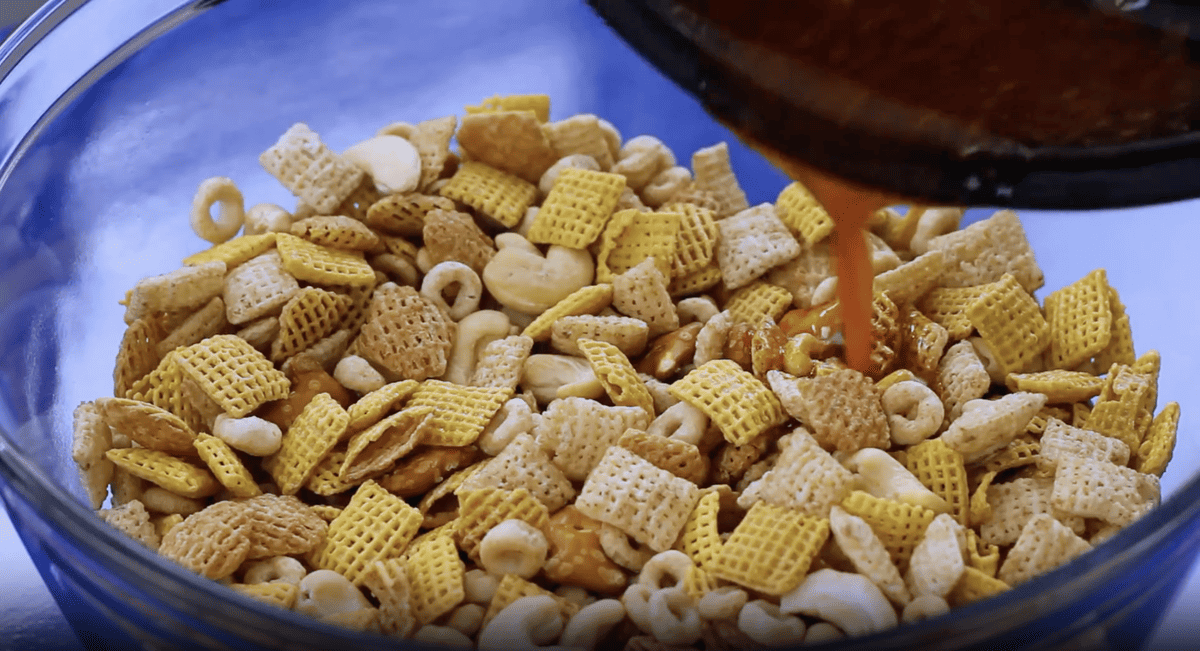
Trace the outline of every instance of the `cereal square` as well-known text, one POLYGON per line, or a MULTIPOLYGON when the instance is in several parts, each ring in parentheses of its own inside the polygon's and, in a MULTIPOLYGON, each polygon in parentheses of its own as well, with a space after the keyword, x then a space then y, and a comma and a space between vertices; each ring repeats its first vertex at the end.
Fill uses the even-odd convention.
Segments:
POLYGON ((518 224, 529 206, 535 201, 538 191, 534 184, 480 162, 468 161, 461 165, 450 180, 439 192, 441 196, 463 203, 509 228, 518 224))
POLYGON ((851 489, 855 480, 854 475, 822 448, 812 436, 802 428, 798 428, 778 440, 780 454, 773 467, 759 479, 749 484, 738 498, 738 505, 745 509, 760 501, 775 505, 788 507, 813 516, 827 517, 832 507, 842 501, 851 489))
POLYGON ((630 428, 645 430, 651 422, 651 416, 641 407, 604 405, 594 400, 580 397, 569 397, 554 400, 546 407, 533 431, 538 443, 549 455, 554 464, 572 481, 584 481, 609 447, 616 444, 624 432, 630 428))
POLYGON ((1104 269, 1096 269, 1081 279, 1048 295, 1045 300, 1045 311, 1049 326, 1049 351, 1048 362, 1053 368, 1071 370, 1103 351, 1110 342, 1113 326, 1113 314, 1110 306, 1107 280, 1104 269))
POLYGON ((374 562, 399 556, 416 534, 421 520, 419 512, 398 497, 389 493, 372 480, 368 480, 356 490, 348 505, 329 525, 325 538, 309 555, 313 566, 339 572, 356 585, 361 585, 374 562))
POLYGON ((716 257, 725 287, 732 290, 743 286, 766 273, 770 269, 794 259, 801 253, 801 246, 776 214, 772 204, 761 204, 737 213, 718 222, 719 233, 716 250, 716 257))
POLYGON ((1042 352, 1048 345, 1050 328, 1036 302, 1011 274, 1006 274, 994 288, 981 296, 966 309, 966 315, 991 351, 1002 373, 1018 373, 1026 371, 1038 362, 1042 352))
POLYGON ((704 363, 670 385, 670 394, 699 408, 718 426, 727 441, 739 445, 748 442, 772 427, 783 422, 786 417, 776 395, 763 383, 732 360, 720 359, 704 363))
POLYGON ((573 168, 568 168, 561 173, 543 202, 529 231, 528 238, 531 243, 559 245, 575 249, 584 249, 598 238, 611 215, 625 186, 625 177, 617 174, 573 168))
POLYGON ((183 374, 195 381, 201 390, 227 413, 236 418, 246 416, 265 403, 287 397, 290 385, 287 379, 264 355, 236 336, 230 335, 217 335, 201 342, 175 351, 172 356, 183 374))
POLYGON ((792 230, 798 233, 810 248, 828 236, 833 231, 834 221, 812 194, 800 182, 792 182, 781 191, 776 200, 775 207, 780 219, 792 230))
POLYGON ((771 595, 782 595, 800 584, 829 535, 829 520, 786 507, 757 503, 749 511, 717 554, 711 570, 715 576, 759 592, 771 595))
POLYGON ((511 389, 465 386, 437 380, 426 380, 408 401, 406 409, 427 406, 433 409, 430 432, 423 443, 434 446, 461 446, 473 444, 487 424, 512 394, 511 389))
POLYGON ((308 480, 318 465, 338 442, 349 421, 348 413, 327 393, 321 393, 314 397, 304 408, 284 434, 280 449, 274 454, 264 459, 263 467, 273 478, 283 494, 288 495, 295 494, 308 480))

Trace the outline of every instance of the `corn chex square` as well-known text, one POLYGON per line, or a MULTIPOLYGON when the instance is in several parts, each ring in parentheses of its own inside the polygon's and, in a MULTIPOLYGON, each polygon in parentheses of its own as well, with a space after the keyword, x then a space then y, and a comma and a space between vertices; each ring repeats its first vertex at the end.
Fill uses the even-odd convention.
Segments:
POLYGON ((1003 374, 1024 372, 1036 363, 1048 344, 1050 328, 1037 303, 1011 274, 1006 274, 992 289, 981 296, 966 309, 967 316, 991 351, 1000 369, 1003 374))
POLYGON ((923 537, 927 528, 936 515, 932 510, 920 506, 873 496, 868 493, 856 490, 850 493, 842 502, 840 506, 847 513, 861 518, 868 523, 887 549, 896 567, 903 572, 913 551, 923 537))
POLYGON ((203 251, 190 255, 181 261, 186 265, 199 265, 215 261, 225 262, 227 272, 232 270, 240 264, 265 253, 275 245, 276 233, 269 232, 255 235, 243 235, 213 246, 203 251))
POLYGON ((555 244, 575 249, 586 248, 599 237, 606 223, 612 215, 626 183, 623 175, 582 169, 570 168, 562 171, 540 208, 529 231, 528 240, 536 244, 555 244))
POLYGON ((595 340, 579 340, 578 345, 585 358, 589 361, 596 376, 615 405, 640 407, 651 415, 655 415, 653 399, 644 383, 626 356, 615 345, 595 340))
POLYGON ((321 285, 335 285, 356 286, 375 283, 375 271, 363 258, 362 253, 329 248, 289 234, 277 233, 276 244, 283 266, 286 271, 299 280, 321 285))
POLYGON ((126 328, 119 346, 113 374, 114 389, 112 395, 120 397, 126 396, 131 386, 155 369, 161 361, 158 351, 158 345, 167 335, 164 325, 157 318, 143 317, 136 320, 126 328))
POLYGON ((549 121, 550 100, 549 96, 544 94, 515 94, 513 95, 495 95, 481 101, 479 105, 469 105, 464 107, 465 113, 470 114, 485 113, 500 111, 532 111, 539 122, 545 122, 549 121))
POLYGON ((829 535, 829 519, 812 516, 791 508, 757 502, 749 511, 723 546, 713 562, 711 572, 718 577, 769 595, 782 595, 798 585, 804 577, 829 535))
POLYGON ((775 213, 774 207, 770 204, 761 204, 737 213, 718 222, 719 234, 715 254, 725 287, 732 290, 743 286, 766 273, 770 269, 796 258, 802 251, 799 243, 775 213))
POLYGON ((833 231, 834 221, 812 194, 800 182, 792 182, 781 191, 776 200, 775 207, 780 219, 792 230, 798 233, 810 247, 827 237, 833 231))
POLYGON ((253 497, 263 493, 235 451, 224 440, 201 432, 194 441, 195 448, 216 479, 235 496, 241 498, 253 497))
POLYGON ((545 505, 549 512, 553 513, 571 501, 577 494, 571 482, 556 465, 552 463, 547 452, 539 445, 534 437, 527 433, 520 433, 497 456, 485 462, 461 480, 461 484, 454 490, 458 493, 490 487, 509 489, 525 488, 545 505))
POLYGON ((1104 383, 1104 379, 1084 372, 1055 369, 1053 370, 1032 373, 1010 374, 1006 379, 1006 385, 1010 391, 1031 391, 1045 394, 1049 403, 1069 403, 1086 401, 1099 395, 1104 383))
POLYGON ((514 574, 505 574, 501 580, 491 601, 483 617, 483 626, 487 625, 496 615, 509 605, 521 598, 531 596, 549 596, 560 605, 562 620, 568 620, 581 608, 578 604, 541 587, 514 574))
POLYGON ((461 165, 447 184, 440 189, 439 195, 467 205, 510 228, 518 224, 527 209, 537 199, 538 189, 535 185, 516 176, 477 161, 468 161, 461 165))
POLYGON ((695 564, 706 570, 711 570, 717 555, 724 544, 718 528, 718 515, 720 508, 720 493, 710 490, 702 495, 683 526, 679 538, 679 543, 682 550, 690 556, 695 564))
POLYGON ((962 455, 948 446, 939 438, 932 438, 907 449, 905 464, 907 468, 922 484, 949 504, 959 523, 969 527, 969 501, 967 473, 962 455))
POLYGON ((657 467, 622 447, 612 445, 589 475, 575 503, 580 512, 595 519, 613 525, 657 553, 671 548, 699 498, 699 490, 696 485, 657 467))
POLYGON ((399 556, 417 532, 421 519, 419 512, 401 499, 385 490, 371 479, 358 488, 347 506, 329 525, 325 538, 309 555, 313 566, 339 572, 356 585, 361 585, 367 572, 375 561, 399 556))
POLYGON ((430 407, 433 411, 429 425, 430 431, 423 443, 433 446, 460 446, 469 445, 477 439, 491 419, 512 394, 511 389, 465 386, 439 380, 426 380, 409 399, 406 408, 430 407))
POLYGON ((967 308, 988 292, 996 288, 996 283, 967 287, 940 287, 932 289, 918 303, 919 310, 931 320, 945 328, 951 340, 956 341, 968 338, 976 328, 967 315, 967 308))
POLYGON ((952 607, 958 607, 973 603, 1002 593, 1012 588, 1008 584, 973 567, 967 567, 959 581, 946 599, 952 607))
POLYGON ((1134 364, 1137 357, 1135 350, 1129 318, 1116 290, 1109 285, 1108 289, 1109 303, 1112 314, 1112 330, 1108 345, 1094 357, 1095 366, 1100 369, 1109 368, 1113 363, 1130 365, 1134 364))
POLYGON ((573 292, 537 317, 522 331, 522 335, 529 337, 536 341, 544 341, 550 338, 554 324, 564 317, 596 314, 612 303, 613 295, 613 286, 607 282, 585 286, 573 292))
POLYGON ((203 430, 206 426, 206 419, 187 397, 182 389, 185 376, 173 352, 167 354, 154 369, 132 384, 126 391, 124 398, 146 402, 166 410, 177 416, 193 431, 203 430))
POLYGON ((335 445, 315 467, 303 487, 317 495, 326 496, 334 495, 346 491, 357 484, 344 480, 341 474, 341 469, 346 457, 347 445, 335 445))
POLYGON ((762 280, 755 280, 733 292, 725 307, 736 322, 743 322, 757 325, 769 318, 772 322, 776 322, 787 312, 793 301, 793 296, 790 290, 762 280))
POLYGON ((1103 351, 1110 342, 1113 326, 1113 315, 1109 300, 1109 290, 1105 269, 1096 269, 1077 281, 1048 295, 1045 300, 1045 311, 1049 326, 1049 356, 1047 361, 1054 369, 1073 369, 1103 351))
POLYGON ((616 444, 624 432, 631 428, 645 430, 651 422, 651 415, 640 407, 604 405, 594 400, 580 397, 568 397, 552 401, 545 409, 533 432, 538 444, 549 454, 552 461, 572 481, 583 481, 609 447, 616 444))
POLYGON ((661 273, 668 279, 671 275, 680 223, 680 215, 676 213, 645 212, 634 209, 620 210, 612 215, 603 231, 599 251, 596 257, 596 279, 600 282, 609 282, 613 276, 625 272, 652 256, 661 273))
POLYGON ((726 440, 736 445, 744 444, 776 425, 784 422, 786 416, 778 399, 770 389, 753 375, 743 370, 736 362, 726 359, 708 361, 670 385, 671 395, 700 409, 719 427, 726 440))
POLYGON ((337 444, 349 421, 348 413, 327 393, 322 393, 312 398, 292 423, 283 436, 280 449, 274 454, 263 459, 263 467, 274 479, 283 495, 295 494, 308 480, 320 462, 337 444))
POLYGON ((174 351, 171 356, 184 374, 196 382, 200 389, 229 415, 239 418, 248 415, 264 403, 287 397, 290 385, 287 379, 266 357, 243 340, 233 335, 217 335, 190 346, 174 351))
POLYGON ((465 598, 464 578, 465 566, 451 537, 447 535, 437 537, 415 550, 406 559, 411 588, 410 604, 418 625, 425 625, 457 607, 465 598))
POLYGON ((352 301, 350 297, 315 287, 305 287, 291 297, 284 305, 279 318, 280 332, 271 347, 271 359, 277 363, 289 357, 308 348, 335 330, 351 306, 352 301))
POLYGON ((1145 438, 1138 448, 1133 468, 1141 473, 1160 476, 1173 456, 1180 412, 1178 403, 1170 402, 1155 416, 1145 438))
POLYGON ((290 233, 319 245, 336 249, 359 251, 368 251, 376 248, 381 244, 379 236, 366 225, 357 219, 343 215, 328 215, 305 218, 294 222, 291 226, 290 233))
POLYGON ((221 485, 207 468, 156 450, 132 448, 112 448, 105 452, 105 457, 114 464, 116 468, 157 485, 169 491, 188 498, 199 498, 211 496, 220 489, 221 485))
MULTIPOLYGON (((383 233, 404 238, 420 236, 423 232, 426 216, 435 209, 450 211, 455 209, 454 201, 446 197, 416 193, 386 195, 370 206, 366 214, 366 225, 383 233)), ((384 238, 384 242, 395 255, 404 255, 408 241, 403 239, 397 240, 384 238)))
POLYGON ((670 206, 670 212, 677 214, 679 224, 674 251, 674 256, 671 260, 671 277, 683 277, 699 271, 707 266, 712 262, 719 234, 717 223, 712 211, 690 204, 681 203, 670 206))
POLYGON ((454 537, 459 547, 471 557, 478 560, 480 543, 489 530, 506 520, 514 519, 525 522, 540 530, 545 530, 548 520, 548 512, 545 506, 525 488, 510 490, 498 488, 484 488, 476 490, 459 493, 459 517, 454 520, 454 537))
POLYGON ((349 423, 347 427, 347 431, 359 431, 376 423, 394 406, 405 401, 420 387, 421 383, 415 380, 402 380, 387 384, 362 396, 348 408, 349 423))
POLYGON ((847 513, 839 507, 834 506, 829 515, 830 531, 837 546, 859 573, 868 578, 880 589, 889 600, 900 606, 906 606, 912 599, 912 595, 883 544, 865 520, 847 513))
POLYGON ((702 292, 716 286, 721 281, 721 270, 713 261, 708 265, 690 274, 673 278, 668 286, 669 295, 673 298, 680 298, 702 292))
POLYGON ((741 508, 749 508, 759 501, 795 509, 803 513, 827 518, 831 508, 842 500, 850 491, 855 480, 854 475, 818 444, 815 438, 802 428, 798 428, 791 433, 780 438, 777 443, 780 453, 773 467, 759 479, 751 482, 736 500, 741 508))

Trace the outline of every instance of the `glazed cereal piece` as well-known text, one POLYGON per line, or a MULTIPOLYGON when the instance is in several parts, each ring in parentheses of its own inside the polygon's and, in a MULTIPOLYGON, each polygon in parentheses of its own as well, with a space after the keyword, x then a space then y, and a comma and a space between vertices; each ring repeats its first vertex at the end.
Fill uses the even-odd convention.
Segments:
POLYGON ((484 488, 476 490, 459 493, 459 516, 454 522, 453 536, 458 546, 472 558, 478 560, 480 543, 488 532, 505 520, 520 520, 540 530, 546 530, 548 523, 548 512, 545 506, 524 488, 509 490, 497 488, 484 488))
POLYGON ((803 579, 814 559, 829 535, 829 521, 825 518, 812 516, 791 508, 759 503, 753 506, 718 553, 713 563, 712 572, 717 577, 768 595, 781 595, 796 587, 803 579))
POLYGON ((300 237, 319 245, 339 249, 354 251, 368 251, 376 248, 380 243, 379 237, 367 226, 360 221, 347 216, 335 215, 312 217, 294 222, 289 229, 290 234, 300 237))
POLYGON ((142 447, 159 451, 178 456, 195 456, 196 452, 193 443, 197 435, 183 420, 166 410, 145 402, 120 398, 99 398, 94 403, 95 408, 104 423, 115 432, 125 435, 142 447))
MULTIPOLYGON (((566 318, 597 314, 612 303, 613 295, 613 286, 607 282, 583 287, 575 291, 538 316, 523 330, 522 334, 537 341, 544 341, 550 337, 560 321, 566 318)), ((576 352, 568 354, 579 354, 576 352)))
POLYGON ((640 356, 646 348, 649 337, 649 328, 644 321, 631 317, 613 316, 573 315, 559 318, 555 320, 551 329, 551 343, 556 350, 565 354, 580 355, 579 340, 586 339, 601 341, 614 345, 628 357, 640 356))
POLYGON ((720 267, 724 286, 728 289, 736 289, 763 275, 771 268, 787 262, 798 256, 801 251, 800 245, 780 220, 771 204, 762 204, 743 210, 718 222, 719 232, 715 256, 720 267))
POLYGON ((276 454, 264 459, 263 467, 272 477, 284 495, 295 494, 312 475, 318 464, 334 447, 345 430, 350 416, 326 392, 315 396, 303 409, 285 433, 279 450, 276 454))
POLYGON ((557 466, 552 463, 548 455, 530 434, 520 433, 495 457, 490 460, 463 481, 457 492, 463 492, 488 487, 511 489, 524 487, 544 504, 551 513, 569 503, 575 497, 576 492, 570 481, 557 466))
POLYGON ((827 517, 830 509, 841 501, 851 489, 854 481, 854 475, 839 463, 817 443, 816 439, 801 427, 778 440, 780 455, 774 466, 761 478, 751 483, 738 497, 737 505, 746 510, 759 501, 797 509, 804 513, 820 517, 827 517))
POLYGON ((389 493, 371 479, 358 488, 350 502, 330 524, 323 541, 312 550, 308 558, 314 567, 337 571, 356 585, 361 585, 374 562, 398 555, 412 539, 416 533, 421 520, 419 512, 399 498, 389 493))
POLYGON ((220 489, 220 485, 206 468, 159 451, 142 448, 113 448, 104 453, 106 457, 116 468, 162 487, 167 490, 185 497, 194 498, 208 497, 214 494, 220 489))
POLYGON ((736 323, 763 324, 767 319, 774 323, 782 317, 793 300, 790 292, 785 288, 760 280, 755 280, 733 292, 725 304, 725 308, 736 323))
POLYGON ((539 445, 549 453, 551 459, 571 481, 584 481, 591 470, 600 460, 607 448, 617 443, 623 433, 630 428, 644 430, 650 425, 650 418, 644 409, 637 407, 606 406, 594 400, 577 397, 569 397, 549 402, 533 432, 539 445))
POLYGON ((679 318, 668 289, 667 279, 656 265, 654 258, 648 258, 639 264, 612 278, 613 295, 612 306, 623 314, 645 321, 648 326, 650 335, 656 336, 679 328, 679 318))
POLYGON ((409 454, 418 445, 425 443, 432 429, 432 406, 409 406, 404 409, 387 417, 353 436, 349 441, 339 472, 340 479, 351 484, 356 484, 367 478, 389 469, 399 459, 409 454))
POLYGON ((219 482, 233 495, 241 498, 254 497, 262 493, 253 477, 230 446, 222 440, 214 436, 202 433, 194 440, 194 446, 199 455, 219 482))
POLYGON ((302 123, 297 123, 288 129, 273 146, 260 155, 259 160, 264 169, 277 179, 296 196, 322 214, 329 214, 357 188, 365 174, 357 166, 328 149, 321 141, 318 135, 302 123))
POLYGON ((223 297, 226 308, 226 317, 229 323, 237 325, 248 323, 266 316, 277 314, 282 307, 299 289, 299 283, 284 267, 282 259, 277 251, 270 251, 251 259, 233 269, 224 279, 223 297))
MULTIPOLYGON (((692 167, 695 179, 695 185, 697 189, 713 193, 717 201, 716 217, 722 219, 746 209, 748 205, 745 195, 730 166, 728 146, 724 141, 711 146, 700 149, 692 154, 692 167)), ((680 198, 673 198, 676 202, 680 198)))
POLYGON ((532 338, 522 335, 514 335, 490 342, 483 347, 469 382, 469 386, 499 388, 515 390, 521 379, 521 370, 531 351, 534 343, 532 338))
POLYGON ((800 378, 796 384, 804 403, 804 416, 801 420, 807 423, 817 441, 844 452, 853 452, 866 447, 887 448, 890 444, 890 430, 881 403, 881 395, 872 382, 856 370, 847 369, 814 378, 800 378))
POLYGON ((337 293, 315 287, 306 287, 295 293, 283 306, 279 318, 280 331, 271 346, 271 359, 277 363, 307 349, 334 331, 350 308, 352 300, 348 297, 337 293))
POLYGON ((1050 498, 1052 506, 1067 514, 1089 518, 1096 518, 1108 523, 1123 526, 1133 522, 1159 503, 1161 497, 1158 477, 1103 461, 1073 457, 1066 457, 1059 462, 1053 482, 1053 491, 1050 498))
MULTIPOLYGON (((578 154, 590 156, 597 162, 601 170, 609 170, 615 160, 619 147, 610 142, 610 134, 606 132, 605 121, 592 114, 579 114, 554 122, 549 122, 544 125, 543 130, 551 145, 560 157, 578 154)), ((616 142, 620 142, 620 136, 616 133, 616 142)))
POLYGON ((700 365, 681 379, 672 384, 670 390, 672 395, 699 408, 719 427, 726 440, 735 444, 743 444, 785 420, 784 412, 778 400, 770 389, 751 374, 744 371, 732 360, 717 359, 700 365))
POLYGON ((676 237, 674 255, 671 259, 671 277, 681 277, 700 271, 711 263, 715 254, 719 231, 714 215, 711 211, 689 204, 676 204, 671 207, 671 212, 678 215, 679 226, 676 237))
POLYGON ((1160 477, 1170 461, 1173 455, 1179 418, 1179 405, 1175 401, 1166 405, 1155 417, 1145 438, 1139 447, 1132 467, 1139 472, 1160 477))
POLYGON ((1104 269, 1096 269, 1078 281, 1046 296, 1045 303, 1046 317, 1049 323, 1050 337, 1048 363, 1053 369, 1073 369, 1102 351, 1107 347, 1111 338, 1113 324, 1106 275, 1104 269))
POLYGON ((1012 545, 1029 519, 1038 514, 1049 514, 1078 532, 1082 532, 1084 523, 1081 519, 1054 507, 1052 500, 1053 478, 1020 478, 1009 482, 991 485, 987 489, 987 500, 993 515, 980 529, 981 540, 987 544, 1002 546, 1012 545))
POLYGON ((934 438, 907 448, 905 458, 906 467, 925 486, 946 501, 959 523, 967 527, 970 516, 967 473, 962 455, 951 448, 941 438, 934 438))
POLYGON ((151 549, 157 551, 161 542, 161 537, 151 522, 150 515, 139 500, 133 500, 122 505, 98 510, 97 515, 103 520, 131 538, 151 549))
POLYGON ((1046 394, 1049 403, 1069 403, 1086 401, 1099 395, 1104 383, 1104 379, 1087 373, 1056 369, 1036 373, 1010 374, 1006 379, 1006 384, 1010 391, 1027 391, 1046 394))
POLYGON ((903 572, 907 567, 908 561, 927 528, 936 516, 934 512, 926 508, 901 502, 874 497, 862 491, 853 491, 842 500, 840 507, 847 513, 861 518, 868 523, 884 545, 897 568, 903 572))
POLYGON ((1045 404, 1045 396, 1040 394, 1020 392, 1006 395, 996 400, 972 400, 965 403, 962 416, 952 422, 941 438, 952 448, 961 453, 967 463, 973 463, 1002 448, 1024 431, 1033 417, 1045 404))
POLYGON ((1005 274, 1010 274, 1030 294, 1044 284, 1044 276, 1036 261, 1018 216, 1010 210, 1001 210, 986 219, 954 232, 930 240, 928 245, 931 250, 942 250, 947 256, 946 270, 942 278, 942 285, 949 287, 964 287, 992 282, 999 279, 1005 274))
POLYGON ((983 397, 991 386, 991 379, 970 342, 959 342, 947 349, 938 367, 938 384, 941 388, 941 397, 945 410, 945 425, 955 421, 963 412, 963 408, 966 403, 983 397))
POLYGON ((627 449, 661 469, 666 470, 677 476, 698 485, 702 484, 709 472, 709 459, 701 453, 695 445, 679 440, 651 434, 631 428, 625 432, 616 444, 627 449))
POLYGON ((415 237, 423 233, 426 216, 433 210, 453 211, 455 207, 452 200, 444 197, 417 193, 386 195, 370 206, 366 216, 366 223, 369 227, 390 235, 405 237, 415 237))
POLYGON ((1127 465, 1131 455, 1130 448, 1121 440, 1084 429, 1071 426, 1056 418, 1050 418, 1040 441, 1040 453, 1037 458, 1038 468, 1051 473, 1061 459, 1070 456, 1106 461, 1121 466, 1127 465))
POLYGON ((205 304, 221 293, 226 272, 225 262, 214 261, 197 265, 181 267, 169 273, 144 278, 136 283, 129 296, 124 316, 125 324, 131 324, 138 319, 156 312, 173 312, 190 311, 205 304))
POLYGON ((447 535, 438 537, 408 554, 407 564, 412 592, 409 602, 418 625, 428 624, 458 606, 465 598, 463 580, 465 568, 451 537, 447 535))
POLYGON ((520 178, 479 162, 471 161, 461 165, 449 182, 439 190, 439 195, 463 203, 509 228, 516 225, 536 198, 538 190, 536 186, 520 178))
POLYGON ((452 342, 454 325, 431 303, 411 287, 385 283, 376 288, 369 307, 366 320, 352 346, 356 353, 400 379, 422 380, 429 377, 438 377, 445 371, 452 342))
POLYGON ((997 578, 1014 587, 1047 572, 1075 558, 1091 549, 1091 545, 1049 514, 1037 514, 1026 523, 998 571, 997 578))
POLYGON ((800 182, 792 182, 781 191, 776 200, 775 207, 780 219, 793 231, 797 232, 809 248, 821 241, 833 231, 834 221, 810 192, 800 182))
POLYGON ((561 157, 550 144, 543 132, 541 123, 533 111, 525 110, 507 110, 465 115, 456 135, 459 144, 470 158, 521 178, 535 184, 545 171, 561 157))
POLYGON ((614 446, 609 448, 588 477, 575 503, 583 514, 614 526, 656 551, 663 551, 671 547, 700 496, 695 485, 653 465, 621 447, 614 446))
POLYGON ((598 282, 610 282, 613 276, 621 274, 650 258, 654 258, 657 267, 664 277, 670 278, 680 224, 680 215, 675 213, 652 213, 635 210, 618 210, 608 221, 602 233, 599 250, 596 256, 598 282))
POLYGON ((429 262, 433 265, 446 261, 455 261, 465 264, 477 273, 482 273, 483 269, 496 253, 494 241, 482 231, 469 214, 452 210, 434 209, 425 214, 423 232, 424 249, 428 252, 429 262))
POLYGON ((586 248, 600 236, 607 221, 612 215, 625 184, 625 179, 622 175, 578 169, 568 169, 563 171, 542 204, 529 231, 528 240, 536 244, 555 244, 577 249, 586 248))
POLYGON ((967 307, 966 315, 992 352, 1002 374, 1025 372, 1039 363, 1041 353, 1048 346, 1050 328, 1042 314, 1040 307, 1011 274, 1006 274, 991 290, 985 293, 967 307))

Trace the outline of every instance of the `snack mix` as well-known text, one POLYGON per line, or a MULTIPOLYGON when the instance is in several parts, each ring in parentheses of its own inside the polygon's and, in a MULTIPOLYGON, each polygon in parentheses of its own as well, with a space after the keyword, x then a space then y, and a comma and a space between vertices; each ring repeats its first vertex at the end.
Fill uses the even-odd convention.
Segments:
POLYGON ((1157 403, 1158 353, 1135 354, 1129 318, 1102 268, 1036 301, 1043 279, 1017 215, 1005 210, 961 229, 959 208, 880 210, 868 224, 874 284, 871 367, 865 374, 845 366, 829 243, 833 220, 803 186, 792 182, 773 203, 748 206, 723 142, 693 153, 690 169, 653 135, 624 139, 611 124, 591 114, 550 122, 546 95, 493 97, 457 116, 390 125, 338 155, 304 124, 293 125, 259 157, 263 167, 299 199, 292 211, 268 203, 245 208, 240 190, 227 177, 204 180, 192 206, 192 228, 213 246, 184 259, 179 269, 140 281, 124 299, 127 329, 117 354, 113 396, 84 403, 75 411, 73 456, 99 516, 165 557, 244 595, 344 627, 453 646, 660 649, 736 649, 811 643, 887 630, 1001 593, 1086 553, 1159 503, 1159 477, 1172 455, 1180 408, 1157 403))

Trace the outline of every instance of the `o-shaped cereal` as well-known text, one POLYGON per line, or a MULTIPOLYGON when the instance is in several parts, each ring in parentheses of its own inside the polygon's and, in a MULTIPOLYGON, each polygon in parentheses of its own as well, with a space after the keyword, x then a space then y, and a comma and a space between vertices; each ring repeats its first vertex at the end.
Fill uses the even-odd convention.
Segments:
POLYGON ((621 601, 614 599, 602 599, 582 607, 568 622, 559 640, 559 646, 571 648, 594 649, 602 637, 617 624, 623 620, 626 614, 625 608, 621 601))
POLYGON ((707 415, 697 407, 685 401, 681 401, 669 407, 658 416, 650 425, 647 430, 648 434, 670 438, 686 442, 694 445, 698 445, 707 429, 709 420, 707 415))
POLYGON ((274 583, 286 583, 298 586, 307 573, 302 563, 297 559, 287 556, 277 556, 246 563, 243 579, 244 583, 249 584, 274 583))
POLYGON ((212 177, 201 183, 193 199, 190 218, 193 231, 200 237, 214 244, 222 243, 234 237, 241 228, 245 220, 244 204, 242 194, 233 181, 227 177, 212 177), (220 203, 218 219, 214 222, 210 210, 214 203, 220 203))
POLYGON ((944 416, 944 406, 936 394, 921 382, 913 380, 896 382, 883 393, 881 403, 889 424, 891 440, 898 445, 915 445, 927 439, 938 431, 944 416))
POLYGON ((703 619, 708 620, 730 619, 737 618, 742 609, 746 605, 748 598, 748 593, 744 590, 735 586, 721 586, 704 594, 697 602, 697 609, 703 619))
POLYGON ((638 583, 648 586, 656 590, 671 587, 682 587, 689 571, 695 566, 689 555, 677 550, 667 550, 656 554, 645 562, 638 577, 638 583))
POLYGON ((521 520, 510 519, 500 523, 486 533, 479 545, 480 562, 489 572, 502 575, 508 573, 514 574, 524 579, 530 579, 542 569, 548 552, 548 542, 544 534, 537 528, 521 520))
POLYGON ((702 635, 702 622, 694 600, 683 586, 656 590, 649 598, 649 613, 650 633, 660 642, 667 645, 689 646, 699 640, 702 635))
POLYGON ((533 413, 527 402, 520 398, 513 398, 506 402, 488 424, 480 435, 476 442, 481 451, 490 456, 497 456, 518 434, 532 432, 534 425, 533 413))
POLYGON ((458 321, 477 310, 482 296, 483 285, 479 275, 467 265, 456 261, 444 261, 433 266, 423 279, 420 291, 421 295, 443 308, 453 320, 458 321), (447 306, 443 294, 444 290, 456 284, 459 286, 452 306, 447 306))
POLYGON ((599 539, 602 551, 607 556, 615 563, 631 571, 640 572, 646 563, 655 554, 647 548, 635 549, 632 545, 627 534, 620 529, 608 523, 604 523, 599 532, 599 539))
POLYGON ((560 637, 563 629, 563 620, 558 602, 551 597, 546 595, 521 597, 499 611, 479 634, 478 649, 531 649, 548 643, 560 637))

